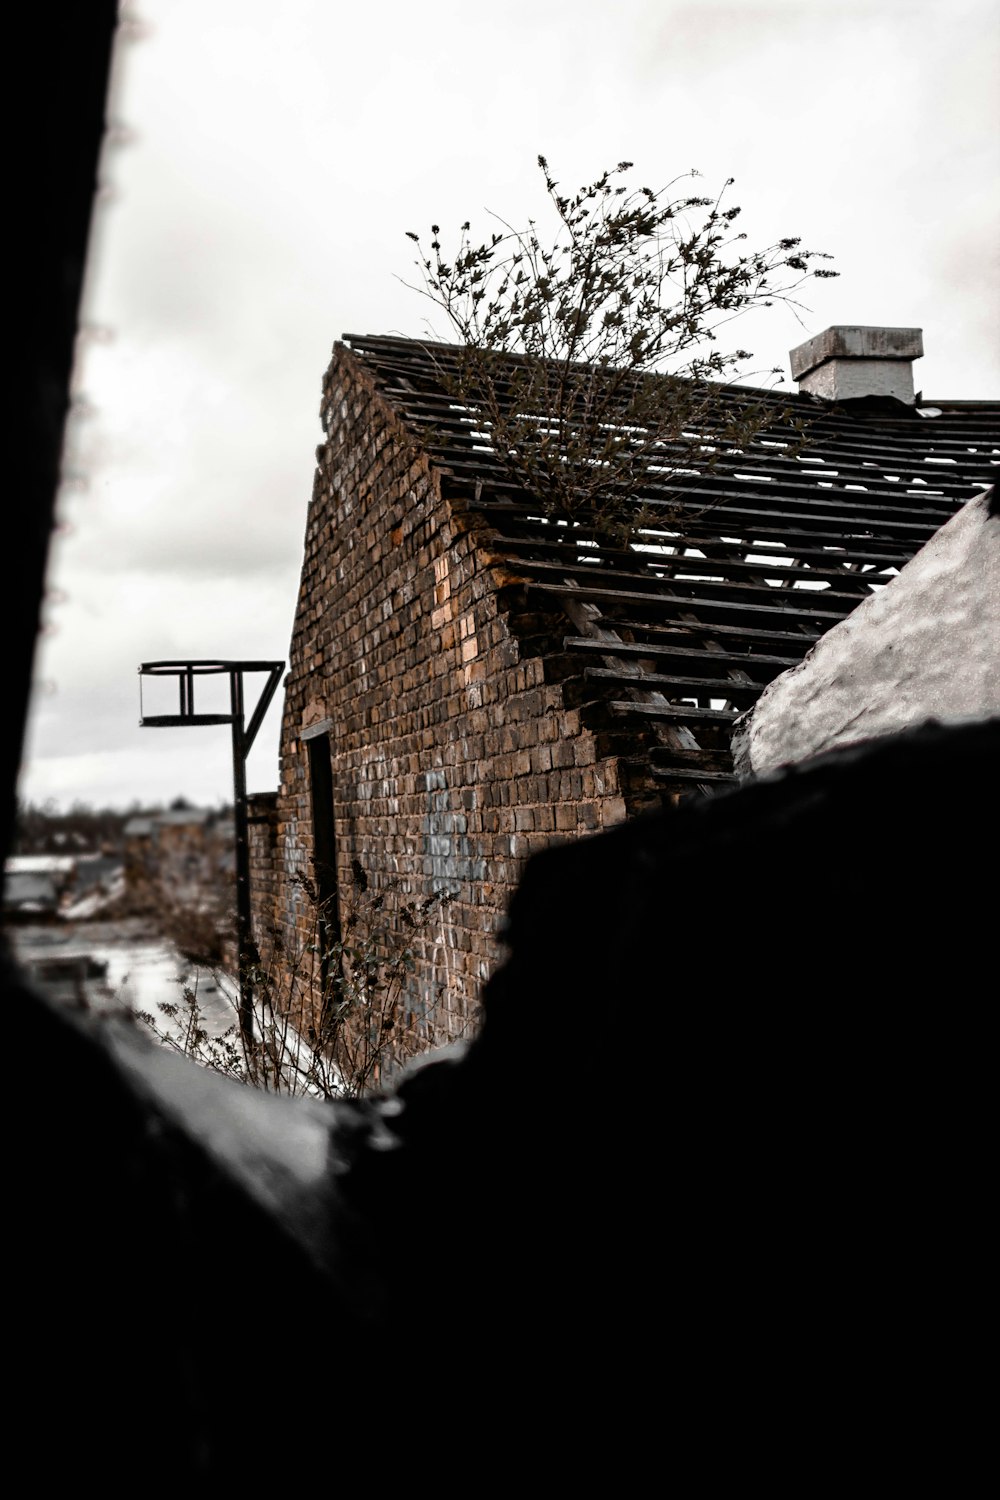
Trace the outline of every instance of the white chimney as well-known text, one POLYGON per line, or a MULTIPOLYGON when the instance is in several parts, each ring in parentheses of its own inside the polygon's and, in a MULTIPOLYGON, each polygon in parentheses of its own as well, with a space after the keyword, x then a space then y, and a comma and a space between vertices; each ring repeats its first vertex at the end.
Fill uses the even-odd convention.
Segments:
POLYGON ((915 401, 912 362, 923 355, 922 330, 918 328, 894 328, 838 325, 829 328, 790 351, 791 373, 801 390, 833 402, 868 396, 891 397, 911 405, 915 401))

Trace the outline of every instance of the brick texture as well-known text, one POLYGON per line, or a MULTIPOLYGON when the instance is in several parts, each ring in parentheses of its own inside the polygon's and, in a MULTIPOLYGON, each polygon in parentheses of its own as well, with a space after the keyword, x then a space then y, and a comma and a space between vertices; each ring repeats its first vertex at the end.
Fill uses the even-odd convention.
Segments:
POLYGON ((628 811, 618 766, 568 701, 557 668, 568 623, 562 613, 539 614, 520 581, 490 547, 491 534, 482 520, 442 494, 442 475, 418 447, 357 359, 339 345, 324 384, 322 413, 327 440, 320 450, 306 529, 303 568, 287 678, 281 745, 281 784, 276 799, 255 799, 251 844, 256 936, 266 959, 277 932, 286 953, 303 952, 315 939, 314 911, 300 877, 313 877, 314 838, 309 759, 303 732, 319 726, 328 737, 333 787, 337 881, 343 908, 350 895, 355 861, 365 870, 371 889, 419 901, 445 890, 453 899, 413 941, 415 965, 407 1001, 428 1019, 428 1036, 435 1041, 467 1034, 475 1019, 481 985, 493 967, 504 914, 525 857, 545 844, 619 823, 628 811))

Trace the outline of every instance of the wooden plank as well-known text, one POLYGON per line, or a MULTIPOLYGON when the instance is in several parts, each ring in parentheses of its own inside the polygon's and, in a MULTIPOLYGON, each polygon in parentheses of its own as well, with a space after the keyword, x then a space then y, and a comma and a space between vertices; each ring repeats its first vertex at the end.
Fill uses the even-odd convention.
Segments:
MULTIPOLYGON (((799 664, 801 657, 750 654, 737 654, 653 643, 631 642, 610 642, 581 637, 565 637, 563 643, 564 649, 619 656, 658 656, 703 662, 707 665, 719 665, 721 670, 731 665, 745 669, 774 666, 776 672, 799 664)), ((803 645, 808 647, 812 643, 803 638, 803 645)))
POLYGON ((669 697, 713 697, 740 704, 744 707, 752 707, 768 684, 763 682, 740 683, 731 679, 703 678, 644 672, 638 677, 612 668, 588 668, 583 673, 587 680, 598 680, 638 690, 655 690, 669 697))
MULTIPOLYGON (((1000 425, 1000 408, 989 402, 922 401, 922 407, 937 406, 941 413, 936 417, 921 417, 915 410, 896 420, 885 411, 876 415, 844 411, 835 407, 819 410, 815 403, 795 392, 771 392, 751 386, 714 386, 713 401, 721 409, 771 408, 769 428, 795 442, 798 436, 787 420, 787 416, 803 422, 813 443, 823 440, 835 444, 845 440, 892 443, 909 447, 913 442, 938 443, 947 438, 961 442, 969 430, 980 429, 985 436, 994 438, 1000 425)), ((457 350, 443 346, 425 350, 399 344, 392 351, 365 339, 354 344, 351 352, 368 354, 367 363, 374 364, 386 387, 386 393, 402 405, 415 400, 418 406, 451 405, 455 398, 437 383, 442 369, 451 377, 458 373, 457 350), (413 389, 413 375, 423 375, 428 389, 418 392, 413 389)), ((497 389, 512 392, 513 386, 501 373, 497 389)), ((705 431, 710 431, 711 410, 704 416, 705 431)), ((628 381, 619 384, 623 394, 631 395, 628 381)))
POLYGON ((699 782, 712 785, 737 785, 738 779, 734 773, 698 770, 696 767, 652 767, 650 774, 655 782, 671 782, 676 781, 699 782))
MULTIPOLYGON (((931 435, 926 427, 915 428, 907 441, 866 435, 859 426, 834 436, 812 428, 803 443, 799 436, 775 427, 762 429, 760 437, 741 452, 726 445, 726 437, 706 431, 693 438, 659 444, 656 451, 665 465, 684 461, 704 465, 704 471, 726 479, 750 467, 778 482, 809 483, 812 470, 835 469, 839 478, 851 483, 884 480, 882 471, 926 477, 931 472, 954 484, 969 472, 989 471, 1000 441, 1000 424, 975 432, 966 429, 949 436, 939 429, 931 435), (940 459, 954 459, 954 463, 936 463, 940 459), (789 453, 777 444, 788 443, 789 453)), ((402 391, 395 403, 401 417, 415 430, 429 437, 445 434, 454 440, 475 441, 472 433, 488 431, 489 417, 470 409, 460 410, 452 397, 425 406, 426 398, 402 391)))
MULTIPOLYGON (((593 576, 612 578, 617 581, 668 585, 672 589, 694 589, 717 591, 733 597, 761 598, 776 595, 783 598, 787 592, 751 580, 688 579, 669 569, 676 568, 682 572, 698 573, 711 570, 714 564, 701 566, 702 560, 678 558, 651 559, 647 571, 604 568, 572 560, 557 562, 520 558, 517 565, 520 570, 534 574, 545 572, 564 576, 568 574, 588 583, 593 576), (663 576, 654 570, 664 568, 663 576)), ((803 593, 811 593, 835 607, 841 602, 849 613, 868 593, 857 590, 842 594, 832 589, 797 591, 800 601, 803 593)), ((810 582, 815 576, 810 570, 786 569, 783 573, 792 578, 810 582)), ((756 574, 769 574, 771 570, 768 564, 751 564, 756 574)), ((845 575, 864 579, 872 575, 845 575)))
POLYGON ((681 750, 665 745, 653 745, 641 764, 667 769, 675 766, 700 768, 712 770, 731 775, 733 762, 731 750, 727 747, 723 749, 713 749, 681 750))
MULTIPOLYGON (((684 640, 722 640, 727 636, 737 636, 742 640, 779 640, 788 649, 801 647, 805 653, 830 627, 818 628, 804 621, 797 630, 770 630, 757 624, 727 624, 723 621, 676 624, 665 619, 635 619, 609 613, 594 622, 612 630, 639 630, 658 639, 663 636, 684 640)), ((597 589, 565 588, 557 583, 532 583, 531 591, 579 598, 586 594, 597 594, 597 589)), ((627 594, 623 602, 628 604, 643 603, 662 614, 658 594, 627 594)), ((616 601, 605 588, 600 600, 613 605, 616 601)))
MULTIPOLYGON (((810 543, 827 541, 832 545, 849 545, 853 542, 897 541, 904 545, 912 543, 914 551, 957 512, 928 513, 913 511, 909 520, 880 521, 877 526, 853 515, 768 509, 733 503, 736 497, 727 496, 724 503, 681 507, 693 513, 692 519, 704 528, 709 514, 720 535, 737 533, 780 539, 799 537, 810 543)), ((500 517, 506 514, 538 516, 541 508, 539 503, 469 499, 469 508, 500 517)), ((663 529, 676 532, 688 523, 683 517, 675 517, 663 501, 652 501, 653 508, 664 511, 663 529)))
MULTIPOLYGON (((790 526, 771 526, 763 523, 745 526, 726 523, 726 517, 719 517, 719 531, 713 541, 720 547, 739 547, 744 551, 766 551, 777 544, 792 557, 804 556, 808 547, 817 555, 825 545, 838 548, 838 555, 848 559, 875 557, 885 565, 900 566, 914 556, 923 544, 922 540, 897 537, 876 539, 868 534, 854 536, 840 532, 802 531, 790 526), (724 536, 743 534, 739 543, 725 542, 724 536), (880 549, 876 555, 870 552, 874 545, 880 549)), ((535 524, 541 528, 541 522, 529 522, 526 516, 514 517, 501 511, 498 519, 509 526, 512 519, 519 525, 535 524)), ((668 544, 679 540, 676 530, 668 531, 665 521, 662 535, 668 544)), ((501 532, 495 539, 495 547, 503 549, 507 537, 501 532)), ((691 545, 705 546, 706 541, 703 534, 696 539, 692 533, 691 545)), ((498 517, 491 506, 490 520, 496 525, 498 517)), ((472 501, 469 508, 478 510, 486 508, 472 501)), ((581 527, 578 534, 585 537, 589 533, 581 527)), ((651 533, 650 540, 654 542, 656 533, 651 533)))
MULTIPOLYGON (((988 455, 969 454, 966 445, 956 443, 954 454, 910 452, 894 456, 873 451, 855 459, 838 451, 823 456, 810 449, 809 457, 820 462, 783 467, 767 464, 759 453, 749 449, 738 466, 704 466, 701 482, 725 493, 751 492, 759 496, 776 493, 804 504, 815 498, 866 497, 858 502, 874 506, 890 501, 892 509, 918 498, 912 490, 940 491, 946 501, 962 502, 974 487, 991 484, 997 475, 988 455), (955 463, 936 463, 936 458, 954 457, 955 463)), ((431 454, 457 472, 471 467, 475 474, 502 482, 503 468, 485 438, 469 426, 408 423, 420 436, 431 454)), ((674 455, 664 454, 665 463, 674 462, 680 467, 698 467, 698 458, 689 450, 680 450, 674 455)), ((651 474, 648 490, 683 488, 694 476, 679 476, 675 481, 659 480, 651 474)))
MULTIPOLYGON (((844 572, 836 564, 858 563, 898 567, 900 558, 914 555, 914 550, 898 547, 891 551, 873 552, 862 545, 852 545, 850 539, 842 538, 836 543, 837 551, 833 553, 822 547, 797 545, 793 548, 784 547, 774 554, 778 556, 783 552, 789 560, 814 558, 829 563, 831 574, 839 576, 844 572)), ((709 561, 720 559, 760 571, 762 564, 734 557, 735 553, 768 551, 767 541, 755 540, 753 532, 735 541, 724 540, 720 535, 685 534, 681 536, 664 530, 661 544, 669 546, 693 547, 707 552, 709 561)), ((518 523, 526 528, 522 533, 505 532, 498 544, 506 551, 524 547, 560 552, 570 545, 565 533, 553 538, 550 529, 522 518, 518 523)), ((633 552, 601 546, 593 555, 634 556, 633 552)), ((580 538, 592 539, 591 531, 581 528, 573 533, 578 548, 580 538)), ((657 533, 643 539, 650 545, 658 545, 657 533)), ((814 570, 816 577, 824 576, 819 570, 814 570)), ((687 559, 693 564, 700 559, 687 559)))
MULTIPOLYGON (((617 631, 626 630, 640 633, 656 641, 666 638, 680 642, 689 641, 695 643, 705 640, 718 641, 725 647, 727 637, 735 636, 742 642, 767 644, 779 641, 785 650, 799 649, 803 655, 826 632, 822 630, 777 631, 751 626, 713 622, 702 625, 680 624, 676 625, 655 621, 644 621, 611 615, 601 615, 594 624, 617 631)), ((798 656, 794 664, 802 659, 798 656)))
MULTIPOLYGON (((783 563, 764 563, 726 554, 736 552, 734 544, 721 544, 716 538, 714 544, 706 543, 698 548, 710 554, 703 558, 672 555, 647 554, 606 548, 586 548, 576 551, 573 558, 574 564, 591 567, 587 559, 602 560, 615 569, 619 560, 645 570, 677 567, 755 576, 765 573, 770 576, 836 583, 888 582, 876 569, 865 573, 847 571, 845 566, 832 566, 831 554, 813 551, 815 556, 828 560, 829 566, 807 566, 796 563, 800 553, 787 553, 788 561, 783 563)), ((519 561, 542 563, 542 559, 522 558, 528 551, 541 550, 563 557, 573 546, 572 541, 533 536, 504 539, 503 548, 508 555, 514 554, 519 561)), ((700 545, 690 538, 679 538, 676 545, 686 547, 700 545)), ((766 550, 750 544, 740 544, 742 553, 766 550)), ((887 559, 885 566, 897 566, 895 559, 887 559)), ((643 545, 656 545, 655 539, 650 538, 643 545)), ((663 545, 674 545, 666 538, 663 545)))
MULTIPOLYGON (((969 454, 963 444, 954 444, 955 454, 938 453, 934 448, 904 454, 855 457, 836 450, 823 455, 810 447, 808 457, 821 462, 799 463, 792 460, 776 463, 769 457, 770 450, 749 449, 735 462, 706 463, 692 447, 680 447, 662 454, 662 463, 694 468, 703 463, 702 482, 729 493, 778 494, 803 503, 846 495, 857 496, 859 504, 875 507, 888 500, 892 510, 912 504, 911 486, 942 492, 946 499, 963 500, 973 483, 990 475, 989 458, 969 454), (938 457, 956 457, 955 464, 934 463, 938 457), (899 477, 889 481, 888 472, 899 477)), ((410 420, 410 426, 422 429, 427 449, 455 470, 473 454, 472 462, 502 472, 500 462, 479 430, 466 422, 421 423, 410 420)), ((671 482, 651 474, 648 487, 652 493, 664 485, 684 489, 688 475, 671 482)))
MULTIPOLYGON (((967 421, 998 422, 1000 415, 996 403, 924 399, 923 406, 938 406, 943 415, 928 419, 909 411, 896 418, 887 412, 861 413, 833 406, 824 410, 802 393, 759 388, 735 383, 714 386, 714 397, 724 406, 763 405, 773 407, 775 423, 786 410, 809 421, 810 426, 832 434, 861 431, 905 439, 912 433, 967 421)), ((345 335, 342 341, 383 375, 395 371, 408 382, 415 372, 425 374, 431 381, 441 368, 457 369, 461 348, 428 340, 410 340, 395 336, 345 335)), ((619 372, 627 386, 634 378, 627 372, 619 372)), ((508 357, 510 368, 518 368, 517 356, 508 357)), ((580 365, 581 372, 588 373, 591 367, 580 365)))
POLYGON ((736 711, 707 709, 683 704, 653 704, 616 700, 612 700, 608 706, 616 715, 623 716, 638 715, 642 717, 671 721, 677 720, 702 722, 708 724, 721 724, 733 722, 739 715, 736 711))
POLYGON ((767 523, 788 522, 804 523, 809 530, 815 524, 867 530, 882 528, 897 532, 904 527, 938 527, 953 515, 958 507, 939 497, 928 497, 934 504, 920 505, 921 496, 906 495, 898 506, 881 506, 867 503, 857 492, 812 490, 804 496, 784 496, 780 490, 762 486, 757 491, 743 485, 712 488, 691 483, 674 486, 660 499, 661 491, 651 487, 642 494, 643 502, 654 510, 663 509, 673 515, 693 512, 697 518, 708 514, 721 519, 743 514, 762 517, 767 523))
MULTIPOLYGON (((538 591, 577 598, 627 603, 642 603, 657 609, 661 614, 668 615, 672 609, 690 610, 699 609, 717 612, 737 612, 763 618, 810 621, 827 620, 832 624, 846 617, 847 612, 834 612, 786 606, 772 608, 762 605, 737 603, 698 597, 677 597, 660 591, 647 593, 598 587, 590 585, 561 585, 534 581, 530 586, 538 591)), ((775 598, 783 600, 794 597, 797 601, 806 597, 801 593, 770 591, 775 598)))

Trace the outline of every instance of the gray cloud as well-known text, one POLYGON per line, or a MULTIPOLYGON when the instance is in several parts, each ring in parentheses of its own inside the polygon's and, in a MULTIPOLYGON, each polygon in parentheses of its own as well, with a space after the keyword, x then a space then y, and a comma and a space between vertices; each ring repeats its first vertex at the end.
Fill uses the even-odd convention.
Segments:
MULTIPOLYGON (((751 242, 797 233, 811 246, 835 252, 841 279, 809 288, 800 322, 788 308, 757 315, 733 334, 767 366, 786 363, 788 348, 832 322, 920 323, 928 351, 916 378, 931 395, 973 398, 1000 392, 996 279, 998 139, 991 90, 1000 56, 1000 13, 992 0, 766 0, 576 0, 503 0, 488 9, 442 0, 432 14, 403 0, 357 8, 305 0, 206 7, 200 0, 141 0, 153 34, 120 56, 113 112, 134 131, 134 145, 107 151, 103 172, 116 191, 101 213, 85 318, 113 332, 113 341, 82 343, 77 382, 95 413, 75 431, 70 462, 89 482, 60 499, 68 530, 57 546, 51 578, 66 600, 53 605, 38 674, 58 689, 38 698, 25 788, 31 795, 132 797, 158 778, 159 795, 225 796, 229 769, 180 731, 155 746, 134 725, 134 668, 140 658, 188 654, 281 656, 288 645, 316 441, 320 385, 334 339, 345 331, 423 333, 429 307, 399 282, 411 268, 406 229, 488 222, 487 207, 521 220, 543 207, 533 159, 540 149, 572 186, 625 156, 653 186, 697 165, 713 189, 732 174, 751 242)), ((259 784, 275 783, 276 712, 260 738, 259 784)))

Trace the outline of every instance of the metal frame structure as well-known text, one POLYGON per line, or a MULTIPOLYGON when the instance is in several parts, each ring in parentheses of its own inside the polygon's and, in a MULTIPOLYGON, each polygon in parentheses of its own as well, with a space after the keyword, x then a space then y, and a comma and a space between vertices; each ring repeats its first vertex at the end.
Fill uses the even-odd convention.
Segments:
POLYGON ((144 663, 138 668, 140 679, 140 727, 174 727, 231 725, 232 734, 237 910, 238 959, 241 1032, 246 1043, 253 1041, 253 987, 252 974, 253 948, 251 911, 246 778, 246 760, 285 669, 285 661, 170 660, 144 663), (142 677, 178 677, 179 713, 145 715, 142 710, 142 677), (195 683, 200 677, 228 675, 230 686, 230 713, 197 713, 195 709, 195 683), (267 673, 267 680, 247 723, 245 713, 244 674, 267 673))

